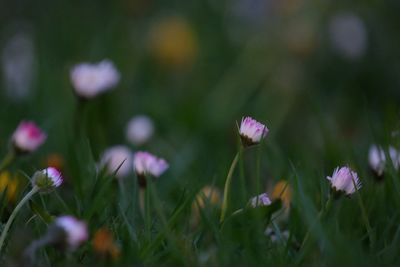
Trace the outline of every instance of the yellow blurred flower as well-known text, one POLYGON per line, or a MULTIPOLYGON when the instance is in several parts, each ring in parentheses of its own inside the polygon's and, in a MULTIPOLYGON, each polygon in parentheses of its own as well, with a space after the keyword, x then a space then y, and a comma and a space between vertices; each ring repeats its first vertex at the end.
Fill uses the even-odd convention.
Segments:
POLYGON ((0 191, 1 193, 5 191, 7 189, 6 197, 9 202, 14 202, 17 194, 18 189, 18 185, 19 183, 17 177, 11 177, 11 176, 10 172, 6 171, 0 173, 0 191))
POLYGON ((210 206, 220 208, 221 204, 221 194, 217 187, 207 185, 202 188, 197 194, 192 204, 192 223, 196 225, 200 216, 200 209, 202 209, 208 206, 210 206))
POLYGON ((182 67, 186 67, 192 64, 197 54, 197 42, 194 33, 188 23, 183 18, 177 17, 169 17, 160 21, 151 28, 149 43, 152 55, 162 64, 169 66, 182 67))
POLYGON ((282 202, 284 207, 287 209, 291 208, 290 207, 290 203, 292 198, 292 192, 289 183, 286 181, 282 180, 278 182, 274 187, 271 195, 272 199, 281 199, 282 202))
POLYGON ((221 194, 217 188, 213 186, 204 186, 196 196, 193 206, 203 208, 207 205, 220 206, 221 202, 221 194))
POLYGON ((104 256, 111 256, 112 260, 117 260, 119 257, 121 253, 119 246, 115 243, 113 235, 109 229, 103 227, 96 231, 95 235, 94 233, 93 241, 92 241, 94 249, 99 255, 104 256))

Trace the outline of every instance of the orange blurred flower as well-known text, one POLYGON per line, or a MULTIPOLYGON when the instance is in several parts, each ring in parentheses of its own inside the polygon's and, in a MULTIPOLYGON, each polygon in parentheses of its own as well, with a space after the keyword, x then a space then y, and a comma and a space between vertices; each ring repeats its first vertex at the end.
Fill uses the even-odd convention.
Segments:
POLYGON ((44 165, 47 167, 53 167, 59 170, 62 170, 64 165, 64 159, 60 154, 54 153, 53 154, 49 154, 46 159, 44 165))
POLYGON ((168 66, 185 67, 192 64, 197 54, 197 42, 194 34, 190 26, 183 18, 177 17, 170 17, 162 20, 153 26, 150 33, 150 49, 153 55, 160 63, 168 66))
POLYGON ((117 260, 119 257, 121 252, 119 247, 115 242, 113 235, 109 229, 103 227, 96 231, 95 235, 94 233, 93 241, 92 241, 94 249, 99 255, 104 256, 111 256, 112 260, 117 260))
POLYGON ((6 171, 0 173, 0 191, 1 193, 5 191, 7 189, 6 197, 9 202, 14 202, 17 194, 19 181, 18 181, 17 177, 11 177, 11 176, 10 172, 6 171))

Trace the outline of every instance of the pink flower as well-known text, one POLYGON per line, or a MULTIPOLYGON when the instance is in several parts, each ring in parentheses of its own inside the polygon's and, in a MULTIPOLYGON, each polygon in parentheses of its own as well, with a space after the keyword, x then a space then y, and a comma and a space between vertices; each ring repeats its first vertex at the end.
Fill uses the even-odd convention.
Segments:
POLYGON ((249 146, 254 145, 260 143, 261 139, 266 137, 269 131, 267 127, 263 124, 255 120, 250 117, 244 117, 246 118, 242 118, 242 119, 239 131, 242 141, 242 142, 244 146, 249 146))
POLYGON ((37 148, 43 144, 47 137, 47 136, 34 122, 28 121, 22 121, 17 128, 13 134, 12 139, 12 143, 18 152, 24 152, 26 153, 35 151, 37 148))
POLYGON ((88 231, 87 226, 85 222, 79 220, 72 216, 62 216, 55 219, 55 225, 61 228, 65 233, 65 239, 64 241, 66 246, 68 250, 74 250, 77 248, 84 242, 88 239, 88 231))
POLYGON ((135 171, 139 176, 143 176, 149 174, 155 177, 158 177, 167 170, 169 166, 168 164, 164 159, 156 157, 148 152, 144 152, 140 151, 135 153, 133 162, 135 171))
POLYGON ((32 179, 33 185, 38 187, 39 188, 41 192, 48 192, 60 186, 63 182, 63 178, 61 174, 57 169, 52 167, 48 167, 48 168, 38 171, 34 174, 32 179))
POLYGON ((118 71, 110 60, 104 60, 96 64, 86 63, 82 63, 77 65, 73 67, 70 73, 70 78, 76 93, 80 97, 89 99, 94 97, 101 93, 111 89, 117 85, 120 79, 120 75, 118 71))
POLYGON ((362 185, 356 172, 352 171, 349 167, 340 167, 342 168, 337 167, 334 171, 332 177, 327 177, 331 184, 331 186, 334 190, 339 191, 345 192, 348 196, 354 193, 355 191, 360 189, 362 185))
POLYGON ((271 201, 266 193, 263 193, 250 199, 250 203, 251 207, 255 208, 256 207, 267 206, 271 204, 271 201))

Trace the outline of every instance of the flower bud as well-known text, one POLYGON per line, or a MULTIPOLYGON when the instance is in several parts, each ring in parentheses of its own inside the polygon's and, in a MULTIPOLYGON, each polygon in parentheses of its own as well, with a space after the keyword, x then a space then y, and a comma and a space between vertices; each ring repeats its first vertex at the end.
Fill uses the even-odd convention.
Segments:
POLYGON ((56 169, 52 167, 49 167, 46 169, 38 171, 34 174, 32 178, 32 185, 38 187, 40 192, 49 192, 58 187, 62 184, 63 180, 61 173, 56 169))
POLYGON ((247 147, 250 146, 258 144, 262 139, 266 137, 269 131, 267 127, 263 124, 255 120, 250 117, 244 117, 246 118, 242 118, 242 119, 239 131, 243 146, 247 147))
POLYGON ((340 167, 342 168, 337 167, 334 171, 332 177, 327 177, 331 184, 331 187, 336 191, 343 192, 347 194, 345 195, 350 195, 354 193, 355 191, 360 189, 362 185, 356 172, 352 171, 349 167, 340 167))

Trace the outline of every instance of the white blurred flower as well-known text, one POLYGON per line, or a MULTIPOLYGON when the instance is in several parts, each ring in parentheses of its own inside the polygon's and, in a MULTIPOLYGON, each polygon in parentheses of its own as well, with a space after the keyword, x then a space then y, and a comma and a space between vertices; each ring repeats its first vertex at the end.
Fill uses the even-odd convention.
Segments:
MULTIPOLYGON (((383 175, 384 171, 387 166, 387 162, 385 152, 381 146, 373 145, 372 144, 369 150, 368 159, 368 160, 370 168, 379 176, 383 175)), ((392 146, 389 146, 388 152, 392 163, 394 168, 396 171, 399 169, 400 163, 400 155, 399 151, 392 146)))
POLYGON ((152 136, 154 132, 154 126, 153 121, 147 116, 143 115, 139 115, 134 117, 128 122, 126 129, 126 137, 128 141, 135 145, 140 145, 146 143, 152 136))
POLYGON ((266 193, 263 193, 250 199, 249 204, 250 202, 251 207, 255 208, 256 207, 267 206, 271 204, 271 201, 266 193))
POLYGON ((333 189, 337 191, 341 191, 346 193, 348 195, 352 195, 355 191, 360 189, 362 185, 356 172, 352 171, 349 167, 340 167, 342 168, 337 167, 334 171, 332 177, 328 176, 327 178, 330 182, 333 189))
POLYGON ((399 169, 400 161, 400 154, 397 149, 396 150, 393 146, 389 146, 389 155, 391 159, 394 169, 397 170, 399 169))
POLYGON ((368 155, 368 159, 370 167, 378 176, 381 176, 383 174, 386 162, 386 159, 384 151, 382 148, 375 145, 371 145, 368 155))
POLYGON ((101 157, 101 161, 100 162, 101 166, 106 166, 108 173, 114 173, 118 169, 116 173, 116 177, 121 178, 128 176, 132 170, 132 154, 129 148, 121 145, 117 145, 112 147, 105 150, 101 157))
POLYGON ((355 59, 359 58, 364 55, 367 48, 367 31, 364 23, 360 17, 354 14, 350 13, 342 13, 344 14, 339 14, 332 18, 329 25, 329 30, 331 42, 333 47, 340 53, 344 56, 351 59, 355 59))
POLYGON ((62 216, 55 219, 55 225, 62 229, 65 233, 65 239, 64 241, 67 249, 72 251, 79 247, 80 245, 88 239, 88 231, 87 226, 85 222, 79 220, 72 216, 62 216))
POLYGON ((75 66, 71 69, 70 75, 71 81, 75 90, 76 94, 81 97, 89 99, 94 97, 106 91, 110 90, 117 85, 120 79, 120 75, 118 71, 110 60, 104 60, 96 64, 86 63, 82 63, 75 66))
POLYGON ((18 100, 24 99, 29 95, 36 72, 35 63, 36 65, 36 57, 34 51, 34 45, 31 34, 24 32, 19 32, 12 36, 6 43, 3 49, 1 59, 4 87, 6 90, 7 94, 11 99, 18 100))

